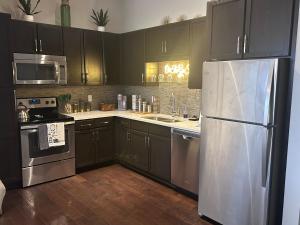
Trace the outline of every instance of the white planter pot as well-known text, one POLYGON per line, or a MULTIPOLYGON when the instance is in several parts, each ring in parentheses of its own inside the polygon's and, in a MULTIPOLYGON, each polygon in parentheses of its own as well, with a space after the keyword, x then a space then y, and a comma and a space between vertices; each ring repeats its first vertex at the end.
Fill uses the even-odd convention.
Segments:
POLYGON ((105 32, 105 27, 103 26, 98 26, 97 29, 98 31, 105 32))
POLYGON ((34 20, 34 16, 32 15, 24 15, 24 20, 29 22, 33 22, 34 20))

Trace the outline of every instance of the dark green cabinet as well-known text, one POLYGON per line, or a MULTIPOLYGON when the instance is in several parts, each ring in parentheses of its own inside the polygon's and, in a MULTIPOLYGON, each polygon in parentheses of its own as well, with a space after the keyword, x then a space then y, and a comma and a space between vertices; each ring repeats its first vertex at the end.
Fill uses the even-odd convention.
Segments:
POLYGON ((104 34, 103 32, 103 53, 104 57, 103 55, 104 64, 103 62, 104 78, 104 84, 109 85, 114 85, 119 84, 120 80, 120 62, 121 64, 120 51, 121 43, 120 34, 109 33, 105 32, 104 34))
POLYGON ((114 147, 113 138, 114 130, 112 125, 107 125, 109 126, 104 126, 96 129, 97 142, 96 151, 96 162, 99 163, 108 162, 113 160, 114 158, 114 147))
POLYGON ((85 83, 88 85, 101 85, 103 82, 103 62, 102 45, 103 41, 102 40, 102 33, 97 31, 85 30, 84 33, 84 57, 85 79, 85 83))
POLYGON ((42 24, 38 24, 30 22, 21 21, 15 20, 11 20, 11 28, 12 52, 15 53, 38 54, 51 55, 63 55, 63 45, 62 28, 58 26, 42 24))
POLYGON ((117 142, 119 143, 117 146, 118 152, 117 156, 120 162, 138 169, 149 174, 150 175, 166 182, 170 182, 171 170, 171 133, 170 128, 132 120, 124 119, 118 119, 116 124, 117 142))
POLYGON ((180 22, 182 23, 171 24, 158 27, 152 28, 146 30, 145 44, 146 48, 146 61, 150 62, 155 61, 178 60, 187 59, 189 54, 189 24, 186 22, 180 22))
POLYGON ((68 85, 80 85, 84 83, 84 67, 83 46, 83 32, 81 29, 71 28, 63 28, 64 49, 64 53, 66 57, 67 61, 68 71, 68 85))
POLYGON ((294 0, 232 0, 230 1, 221 1, 209 2, 207 14, 210 25, 210 30, 209 34, 210 42, 210 60, 226 60, 246 58, 254 58, 273 57, 290 56, 291 37, 293 26, 293 10, 294 0))
POLYGON ((190 62, 190 70, 188 83, 188 87, 191 89, 201 89, 202 87, 202 72, 203 64, 208 57, 208 50, 209 52, 207 37, 207 26, 206 19, 204 18, 201 18, 197 19, 191 20, 190 25, 190 42, 189 40, 190 46, 189 60, 190 62))
POLYGON ((141 30, 122 34, 121 39, 121 70, 122 72, 120 82, 124 85, 130 85, 137 86, 145 84, 145 31, 141 30))
POLYGON ((12 57, 9 46, 10 46, 10 37, 9 33, 10 21, 10 15, 6 14, 0 13, 0 34, 1 32, 0 39, 0 100, 3 105, 1 112, 0 125, 0 179, 8 189, 20 187, 22 182, 21 169, 21 156, 19 139, 20 137, 17 121, 17 115, 15 105, 15 91, 14 91, 12 67, 11 68, 12 57))
POLYGON ((95 140, 95 134, 94 130, 90 129, 77 131, 76 130, 75 135, 76 157, 76 167, 77 169, 86 167, 94 165, 96 162, 95 153, 96 155, 95 140))
POLYGON ((149 173, 153 175, 162 179, 170 182, 171 178, 171 141, 170 137, 154 135, 155 134, 149 134, 149 142, 150 158, 149 173))
POLYGON ((133 153, 133 158, 132 163, 135 167, 144 171, 148 171, 149 167, 149 156, 148 139, 148 135, 147 133, 134 130, 131 130, 131 142, 130 144, 131 150, 133 153))
POLYGON ((79 121, 76 121, 75 127, 76 129, 75 135, 76 149, 76 169, 79 170, 99 165, 103 163, 108 163, 114 160, 115 155, 114 136, 114 125, 113 118, 105 118, 101 119, 95 119, 79 121))
POLYGON ((289 56, 290 54, 290 43, 293 25, 293 10, 294 0, 247 0, 247 6, 245 24, 245 33, 244 40, 245 50, 244 54, 246 58, 258 57, 289 56))
POLYGON ((233 59, 238 59, 242 58, 242 51, 244 28, 244 22, 245 0, 234 0, 230 1, 225 1, 221 3, 217 2, 213 2, 208 4, 208 17, 210 20, 210 26, 211 30, 210 37, 211 42, 210 51, 210 57, 212 60, 233 59))
POLYGON ((102 37, 102 33, 95 31, 78 29, 76 28, 63 28, 64 52, 67 60, 68 68, 68 85, 99 85, 103 84, 103 51, 102 47, 103 42, 102 37))

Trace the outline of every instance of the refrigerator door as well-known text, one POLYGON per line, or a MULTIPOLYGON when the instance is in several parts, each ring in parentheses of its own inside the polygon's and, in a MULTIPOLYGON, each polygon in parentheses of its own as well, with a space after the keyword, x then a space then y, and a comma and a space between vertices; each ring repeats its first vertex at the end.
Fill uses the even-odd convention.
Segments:
POLYGON ((266 218, 269 184, 269 165, 271 154, 270 142, 272 129, 269 130, 261 126, 243 123, 204 118, 202 121, 199 171, 199 205, 198 209, 199 215, 208 217, 224 225, 265 225, 266 218))
POLYGON ((271 107, 272 90, 277 78, 278 59, 262 59, 260 60, 242 60, 234 61, 208 62, 204 63, 203 74, 202 105, 202 114, 207 117, 220 118, 266 125, 273 122, 269 118, 271 107))

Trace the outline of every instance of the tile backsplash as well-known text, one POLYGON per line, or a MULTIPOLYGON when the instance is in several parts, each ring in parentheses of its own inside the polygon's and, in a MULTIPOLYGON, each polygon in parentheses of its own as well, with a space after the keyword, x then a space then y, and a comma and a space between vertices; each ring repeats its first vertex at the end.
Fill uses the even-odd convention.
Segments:
MULTIPOLYGON (((93 103, 92 107, 95 111, 98 107, 99 103, 116 103, 117 95, 120 93, 128 95, 136 94, 141 95, 146 101, 150 102, 152 96, 154 95, 160 97, 161 113, 168 114, 170 113, 170 97, 173 92, 176 98, 176 107, 182 110, 185 105, 187 105, 190 116, 195 115, 199 117, 201 96, 201 90, 198 89, 194 90, 188 89, 187 84, 162 83, 158 86, 153 87, 149 86, 146 87, 142 86, 59 86, 55 87, 51 86, 27 87, 17 87, 16 93, 18 97, 42 97, 57 96, 68 93, 72 94, 72 102, 77 102, 81 100, 87 101, 87 95, 93 95, 93 103)), ((129 101, 132 99, 128 96, 129 101)))
POLYGON ((99 103, 115 103, 117 94, 121 91, 120 86, 54 86, 56 87, 50 86, 41 86, 39 87, 17 87, 16 93, 17 97, 44 97, 57 96, 68 93, 72 95, 71 102, 77 102, 81 100, 87 101, 88 95, 93 95, 93 102, 92 107, 94 110, 98 109, 99 103))
POLYGON ((158 96, 160 99, 160 112, 166 114, 170 114, 171 109, 170 104, 170 98, 172 93, 174 93, 176 100, 176 107, 182 111, 183 108, 186 104, 190 116, 194 115, 199 116, 200 112, 201 96, 201 89, 188 89, 187 83, 182 84, 172 83, 160 83, 159 87, 151 87, 133 86, 129 86, 123 87, 123 93, 127 95, 137 94, 142 96, 146 101, 151 102, 151 96, 158 96))

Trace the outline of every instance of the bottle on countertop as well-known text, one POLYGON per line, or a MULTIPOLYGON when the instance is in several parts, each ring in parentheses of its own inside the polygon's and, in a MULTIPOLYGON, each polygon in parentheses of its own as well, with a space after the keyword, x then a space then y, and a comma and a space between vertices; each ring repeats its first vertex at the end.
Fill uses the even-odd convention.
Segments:
POLYGON ((189 116, 188 110, 186 104, 183 109, 183 118, 188 118, 189 116))

